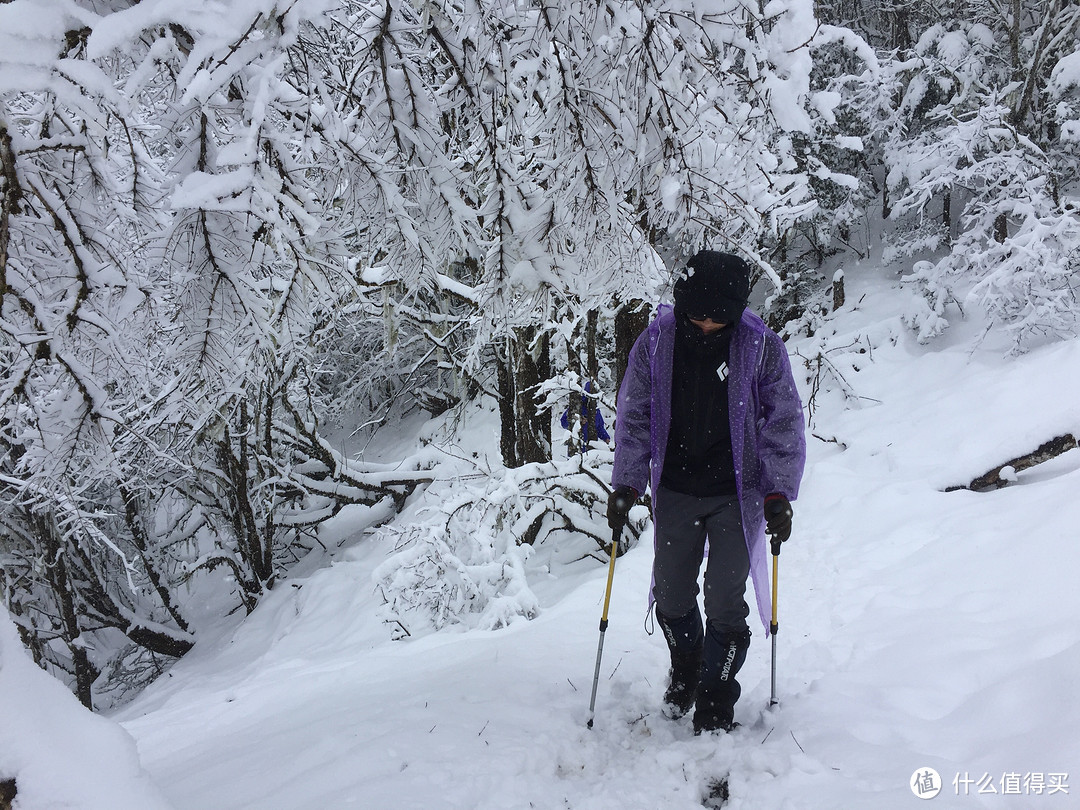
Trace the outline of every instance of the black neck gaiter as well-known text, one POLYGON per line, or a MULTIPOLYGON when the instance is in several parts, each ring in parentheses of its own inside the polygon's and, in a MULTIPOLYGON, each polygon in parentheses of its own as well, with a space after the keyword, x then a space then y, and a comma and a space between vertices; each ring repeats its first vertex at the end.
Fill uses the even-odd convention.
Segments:
POLYGON ((734 466, 729 423, 727 368, 734 325, 730 325, 708 336, 680 313, 676 322, 672 385, 671 424, 660 483, 668 489, 697 496, 732 495, 736 493, 734 466))

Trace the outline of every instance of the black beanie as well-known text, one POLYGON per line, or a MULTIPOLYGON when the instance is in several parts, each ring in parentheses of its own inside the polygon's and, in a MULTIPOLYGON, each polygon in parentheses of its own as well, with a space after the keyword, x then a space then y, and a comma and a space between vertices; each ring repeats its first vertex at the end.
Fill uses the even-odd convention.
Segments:
POLYGON ((750 291, 750 267, 742 258, 731 254, 708 250, 701 250, 687 261, 688 274, 677 281, 674 287, 675 311, 695 320, 703 320, 708 318, 717 323, 737 323, 747 305, 750 291))

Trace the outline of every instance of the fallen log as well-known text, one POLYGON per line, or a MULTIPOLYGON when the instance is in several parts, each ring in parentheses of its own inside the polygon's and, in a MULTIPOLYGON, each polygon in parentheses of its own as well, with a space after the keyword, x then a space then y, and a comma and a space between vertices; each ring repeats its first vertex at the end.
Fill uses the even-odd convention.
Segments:
POLYGON ((945 491, 954 491, 964 489, 979 492, 995 491, 1009 484, 1009 480, 1001 475, 1003 471, 1010 467, 1015 472, 1019 472, 1050 460, 1078 446, 1077 439, 1071 434, 1064 434, 1046 442, 1031 452, 1003 463, 972 480, 969 484, 950 487, 945 491))

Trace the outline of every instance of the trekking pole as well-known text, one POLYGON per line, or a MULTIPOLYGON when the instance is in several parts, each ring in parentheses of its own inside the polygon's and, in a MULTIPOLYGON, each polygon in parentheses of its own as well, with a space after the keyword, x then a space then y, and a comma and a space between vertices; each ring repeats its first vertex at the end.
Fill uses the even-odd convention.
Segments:
POLYGON ((770 706, 778 705, 776 685, 776 659, 778 622, 777 618, 778 612, 778 562, 781 544, 780 540, 774 537, 771 540, 771 547, 773 564, 772 569, 772 612, 770 626, 772 641, 771 686, 770 706))
POLYGON ((618 544, 622 531, 621 527, 614 530, 612 540, 608 574, 605 597, 599 627, 600 634, 596 660, 594 678, 591 695, 587 727, 592 729, 595 710, 595 703, 600 673, 601 663, 605 633, 608 625, 608 612, 612 588, 618 544))

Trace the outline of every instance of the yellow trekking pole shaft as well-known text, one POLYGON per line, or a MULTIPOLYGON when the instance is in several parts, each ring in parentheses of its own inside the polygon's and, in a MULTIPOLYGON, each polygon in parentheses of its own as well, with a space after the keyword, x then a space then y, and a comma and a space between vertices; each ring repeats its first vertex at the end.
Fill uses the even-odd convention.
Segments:
POLYGON ((770 630, 772 645, 771 692, 770 705, 778 705, 776 685, 776 660, 778 621, 778 564, 781 542, 773 538, 771 542, 772 558, 772 610, 770 626, 770 630))
POLYGON ((599 628, 600 633, 595 668, 594 679, 592 687, 587 727, 592 729, 595 710, 595 703, 601 666, 604 638, 608 624, 608 615, 619 539, 621 534, 621 528, 614 530, 612 540, 606 589, 602 613, 599 628))

